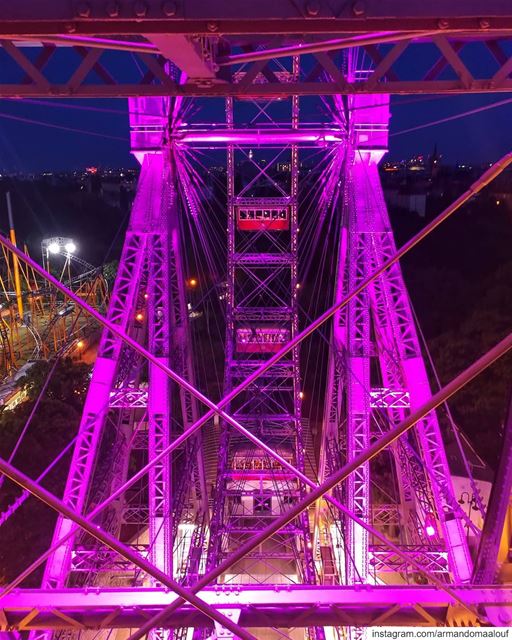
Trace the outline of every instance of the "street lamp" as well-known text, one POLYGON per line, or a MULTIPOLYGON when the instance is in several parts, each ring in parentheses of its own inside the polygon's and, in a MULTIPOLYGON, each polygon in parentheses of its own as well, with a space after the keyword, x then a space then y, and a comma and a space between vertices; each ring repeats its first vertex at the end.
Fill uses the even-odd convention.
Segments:
POLYGON ((43 265, 48 272, 50 269, 50 255, 56 255, 60 254, 64 255, 66 262, 64 269, 68 266, 68 272, 69 270, 69 262, 71 255, 76 253, 77 247, 73 239, 66 237, 50 237, 42 240, 41 247, 42 251, 43 265))
POLYGON ((474 521, 471 517, 471 511, 479 511, 474 495, 469 493, 468 491, 462 491, 458 503, 462 505, 468 504, 467 511, 467 517, 469 522, 466 522, 466 535, 469 537, 470 522, 474 521))

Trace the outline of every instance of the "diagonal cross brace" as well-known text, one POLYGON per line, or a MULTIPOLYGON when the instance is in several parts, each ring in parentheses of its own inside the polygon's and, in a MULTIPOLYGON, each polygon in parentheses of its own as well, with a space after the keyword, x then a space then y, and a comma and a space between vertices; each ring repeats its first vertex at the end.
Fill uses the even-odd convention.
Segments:
POLYGON ((96 539, 112 549, 169 588, 181 597, 180 603, 186 601, 209 617, 245 640, 257 640, 254 636, 187 589, 170 578, 164 573, 136 552, 130 549, 110 534, 106 532, 86 518, 78 514, 51 493, 17 469, 5 460, 0 457, 0 472, 24 489, 65 517, 71 520, 96 539))
MULTIPOLYGON (((359 467, 369 461, 413 427, 416 423, 445 402, 459 390, 512 348, 512 333, 509 333, 506 337, 434 395, 428 401, 398 425, 372 444, 363 452, 336 472, 325 482, 299 500, 297 504, 248 541, 200 580, 192 587, 192 591, 199 591, 226 571, 233 565, 253 550, 312 505, 326 493, 342 482, 359 467)), ((127 640, 139 640, 153 628, 163 624, 167 616, 173 612, 183 603, 176 600, 142 626, 139 630, 130 636, 127 640)))
MULTIPOLYGON (((397 252, 357 286, 353 291, 327 310, 265 362, 245 380, 216 404, 171 369, 161 362, 121 329, 111 323, 97 311, 77 296, 62 283, 46 271, 35 261, 17 248, 4 236, 0 235, 0 244, 16 255, 21 260, 73 301, 106 328, 150 362, 156 365, 170 378, 188 391, 211 409, 205 414, 182 435, 186 438, 217 414, 237 430, 246 431, 236 420, 223 411, 223 407, 227 406, 232 400, 324 323, 376 280, 389 268, 395 264, 415 246, 472 197, 481 190, 512 163, 512 152, 505 155, 491 167, 472 185, 447 208, 417 234, 402 246, 397 252)), ((168 448, 159 455, 166 455, 172 450, 168 448)), ((152 463, 158 462, 159 456, 152 463)))
MULTIPOLYGON (((512 154, 507 154, 487 171, 463 194, 448 208, 418 234, 402 247, 399 251, 368 278, 353 292, 337 304, 333 306, 265 363, 243 383, 236 388, 221 401, 218 407, 207 400, 206 405, 213 405, 213 409, 206 414, 182 436, 180 443, 209 419, 216 413, 220 413, 225 420, 237 429, 239 425, 229 416, 220 411, 221 407, 228 403, 239 393, 256 378, 269 368, 302 340, 333 315, 336 311, 344 306, 356 295, 376 279, 388 268, 396 262, 465 202, 506 168, 512 161, 512 154)), ((68 296, 73 297, 64 285, 45 272, 41 267, 27 256, 18 250, 6 239, 0 236, 0 243, 16 254, 23 260, 68 296)), ((140 345, 115 328, 119 336, 148 359, 152 357, 140 345)), ((81 300, 76 301, 81 306, 101 323, 105 325, 108 321, 81 300)), ((176 441, 166 450, 162 452, 161 456, 168 455, 176 441)), ((192 388, 191 392, 202 400, 201 393, 192 388)), ((169 369, 166 374, 174 378, 178 376, 169 369)), ((158 461, 154 460, 140 473, 145 473, 151 465, 158 461)), ((131 482, 133 478, 119 490, 124 491, 131 482)), ((270 454, 276 457, 275 453, 270 450, 270 454)), ((191 385, 183 381, 183 386, 191 385)))

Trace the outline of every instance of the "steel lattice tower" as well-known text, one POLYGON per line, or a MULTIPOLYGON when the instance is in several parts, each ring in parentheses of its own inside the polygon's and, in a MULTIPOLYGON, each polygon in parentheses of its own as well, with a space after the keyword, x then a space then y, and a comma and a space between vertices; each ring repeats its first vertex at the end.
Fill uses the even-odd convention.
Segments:
MULTIPOLYGON (((183 389, 172 388, 169 379, 155 363, 148 365, 107 329, 102 337, 87 396, 63 500, 68 505, 80 512, 106 498, 126 480, 129 463, 157 457, 181 431, 198 419, 196 399, 183 389), (180 407, 180 417, 172 415, 173 407, 180 407)), ((140 155, 141 171, 137 195, 132 211, 108 313, 110 322, 147 347, 158 361, 169 367, 172 358, 173 367, 189 380, 193 381, 187 306, 185 298, 175 178, 169 150, 164 149, 140 155)), ((181 460, 171 472, 172 458, 166 455, 151 471, 147 482, 136 486, 132 496, 125 495, 113 503, 101 517, 101 525, 130 544, 168 574, 182 579, 184 572, 194 564, 190 558, 193 543, 200 535, 206 512, 206 495, 200 435, 196 435, 181 450, 181 460)), ((115 553, 100 550, 91 538, 72 536, 47 561, 42 587, 55 588, 84 584, 155 585, 133 567, 122 561, 115 553)), ((54 535, 54 543, 71 530, 72 521, 59 517, 54 535)))
MULTIPOLYGON (((393 266, 334 317, 324 420, 321 474, 332 472, 340 460, 353 458, 368 447, 374 437, 402 420, 410 409, 420 405, 431 393, 408 296, 399 266, 393 266), (339 425, 345 423, 346 429, 340 431, 339 425)), ((392 534, 402 550, 438 574, 452 574, 457 581, 468 582, 471 576, 471 562, 463 529, 464 515, 455 499, 439 424, 435 414, 431 414, 419 425, 415 434, 400 439, 392 448, 387 464, 393 471, 398 487, 395 501, 376 500, 375 484, 379 481, 368 462, 350 476, 345 491, 338 493, 354 514, 377 529, 392 534)), ((339 253, 336 296, 338 300, 357 287, 395 253, 396 249, 385 204, 377 166, 387 145, 388 103, 382 96, 349 97, 351 113, 344 173, 343 216, 339 253)), ((389 574, 407 572, 403 560, 374 541, 369 533, 348 518, 340 529, 332 520, 327 528, 346 553, 338 558, 340 575, 348 584, 367 583, 379 584, 389 574)))
MULTIPOLYGON (((84 514, 127 481, 129 465, 158 459, 147 480, 111 504, 97 524, 120 538, 170 577, 192 587, 306 496, 318 477, 321 482, 365 451, 374 440, 400 423, 431 396, 429 383, 410 303, 399 266, 395 264, 333 316, 319 462, 315 465, 309 425, 302 414, 301 359, 297 344, 233 398, 237 387, 299 334, 299 213, 300 144, 334 146, 334 183, 341 184, 338 204, 332 208, 338 234, 335 303, 354 291, 396 252, 377 167, 386 149, 389 107, 386 95, 340 98, 336 124, 320 133, 300 124, 299 97, 263 102, 227 99, 227 125, 221 133, 189 131, 177 116, 180 107, 166 99, 139 99, 132 102, 132 149, 141 162, 141 174, 108 313, 108 321, 146 347, 153 358, 149 365, 108 328, 103 334, 86 400, 63 502, 74 510, 84 514), (179 146, 202 140, 217 144, 227 148, 227 244, 224 394, 230 399, 220 416, 218 467, 212 505, 205 476, 203 443, 199 430, 170 456, 160 456, 182 432, 196 424, 201 414, 194 394, 168 380, 169 367, 195 388, 194 362, 185 290, 181 217, 191 214, 178 194, 186 176, 180 167, 179 146), (256 107, 250 129, 238 129, 238 112, 256 107), (268 168, 278 161, 287 165, 288 180, 277 180, 268 168), (252 441, 232 427, 234 421, 254 437, 252 441), (261 120, 272 122, 262 135, 261 120)), ((267 594, 275 587, 416 585, 424 578, 407 564, 418 565, 444 583, 468 584, 473 569, 463 528, 464 516, 455 499, 438 418, 431 412, 410 432, 394 442, 387 453, 362 465, 330 494, 346 511, 333 512, 322 498, 216 577, 216 587, 267 594), (378 488, 388 476, 396 490, 385 498, 378 488), (380 543, 383 534, 392 541, 395 551, 380 543)), ((160 583, 85 535, 73 535, 48 559, 42 587, 57 590, 83 585, 129 587, 137 594, 160 583)), ((232 637, 216 620, 214 625, 175 624, 175 629, 156 628, 154 637, 185 639, 232 637)), ((306 624, 290 633, 293 639, 341 638, 346 624, 306 624)), ((72 521, 59 516, 53 542, 70 532, 72 521)), ((284 75, 295 83, 300 69, 296 57, 284 75)), ((258 629, 257 637, 272 639, 283 633, 258 629)))
MULTIPOLYGON (((264 168, 248 155, 245 159, 254 172, 245 185, 237 185, 236 160, 242 154, 231 144, 228 148, 228 257, 225 393, 229 393, 267 358, 295 335, 298 330, 298 157, 297 146, 284 143, 290 168, 287 192, 275 183, 264 168)), ((294 502, 302 490, 296 479, 264 452, 251 445, 225 425, 221 435, 220 457, 208 563, 215 564, 294 502)), ((294 348, 280 363, 271 368, 232 403, 230 410, 239 422, 304 473, 305 467, 305 444, 302 419, 299 350, 294 348)), ((291 584, 296 583, 314 584, 315 576, 310 529, 307 514, 267 541, 254 553, 233 567, 233 573, 222 578, 225 583, 291 584)), ((291 98, 287 104, 292 131, 298 127, 298 98, 291 98)), ((235 100, 229 100, 227 106, 228 127, 234 128, 235 100)), ((271 113, 273 104, 264 105, 265 114, 271 113)), ((284 149, 272 150, 279 157, 284 149)))

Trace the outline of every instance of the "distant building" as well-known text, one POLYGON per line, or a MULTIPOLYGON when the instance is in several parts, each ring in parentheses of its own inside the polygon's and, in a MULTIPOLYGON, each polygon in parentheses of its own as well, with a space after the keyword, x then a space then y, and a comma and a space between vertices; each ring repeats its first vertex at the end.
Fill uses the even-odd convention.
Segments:
POLYGON ((441 167, 441 160, 442 156, 438 153, 437 148, 437 144, 434 145, 433 153, 429 156, 428 161, 428 169, 431 179, 435 179, 438 175, 441 167))
POLYGON ((426 214, 426 205, 427 195, 425 191, 421 191, 417 188, 406 186, 395 188, 385 188, 384 191, 385 199, 390 206, 406 209, 424 218, 426 214))

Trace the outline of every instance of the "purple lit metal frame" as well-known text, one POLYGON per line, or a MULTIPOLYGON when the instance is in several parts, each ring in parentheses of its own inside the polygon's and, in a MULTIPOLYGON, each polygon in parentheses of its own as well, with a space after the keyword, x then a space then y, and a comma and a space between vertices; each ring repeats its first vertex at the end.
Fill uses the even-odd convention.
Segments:
MULTIPOLYGON (((366 450, 370 443, 372 424, 372 409, 387 412, 389 424, 398 424, 404 419, 412 402, 423 396, 428 384, 408 299, 399 266, 395 265, 364 290, 334 317, 326 396, 323 439, 320 460, 320 478, 325 476, 332 444, 344 436, 338 432, 343 391, 346 395, 347 411, 346 454, 348 461, 366 450), (377 355, 385 391, 370 388, 370 358, 377 355), (370 339, 372 317, 376 335, 375 350, 370 339)), ((336 300, 342 299, 344 291, 352 291, 396 251, 383 199, 377 164, 386 145, 386 130, 389 113, 387 104, 380 98, 354 96, 349 98, 351 105, 348 139, 356 141, 356 148, 348 147, 343 202, 345 225, 342 229, 338 264, 336 300)), ((427 557, 439 555, 439 546, 443 539, 445 560, 456 581, 470 581, 471 562, 449 478, 450 474, 436 417, 432 414, 427 420, 418 430, 419 448, 425 467, 411 459, 409 442, 401 440, 391 448, 399 488, 402 533, 405 544, 401 552, 424 562, 427 557), (442 533, 437 531, 436 518, 440 522, 442 533), (426 479, 429 472, 433 477, 432 484, 426 479), (446 522, 448 512, 451 520, 446 522)), ((345 558, 338 559, 340 577, 348 584, 374 582, 385 565, 369 546, 368 530, 356 525, 353 519, 344 526, 345 558)), ((348 510, 367 523, 371 522, 370 465, 362 465, 349 479, 346 496, 348 510)), ((316 524, 321 515, 317 505, 316 524)), ((330 466, 336 468, 336 459, 330 466)))
MULTIPOLYGON (((228 218, 228 257, 226 326, 225 393, 229 393, 252 370, 258 367, 269 348, 274 351, 298 332, 298 148, 294 141, 299 125, 299 104, 296 96, 287 100, 290 137, 284 136, 267 140, 273 145, 273 159, 263 166, 236 144, 236 99, 227 100, 227 127, 223 133, 229 142, 227 150, 228 218), (269 173, 269 167, 286 153, 291 164, 287 187, 278 183, 269 173), (236 153, 251 165, 255 175, 237 190, 235 186, 236 153), (269 217, 242 222, 239 210, 267 212, 269 217), (275 193, 272 197, 255 197, 250 190, 257 184, 275 193), (271 212, 284 212, 285 224, 277 229, 271 217, 271 212)), ((249 447, 225 426, 221 433, 218 472, 211 527, 208 568, 214 567, 255 532, 264 528, 271 518, 275 517, 304 493, 305 487, 282 469, 272 471, 272 464, 263 464, 268 455, 260 448, 249 447)), ((267 370, 264 376, 237 398, 236 419, 247 429, 286 458, 303 474, 305 469, 305 448, 301 411, 299 351, 296 347, 278 365, 267 370)), ((254 553, 223 579, 224 583, 295 583, 314 584, 316 579, 308 514, 303 512, 298 520, 266 543, 266 548, 254 553)), ((276 128, 273 118, 273 101, 263 104, 253 102, 252 126, 258 128, 262 120, 276 128)))
MULTIPOLYGON (((472 21, 460 16, 445 19, 451 9, 447 4, 438 16, 423 29, 414 26, 414 18, 394 15, 391 30, 373 29, 366 14, 363 20, 318 19, 317 15, 295 20, 237 19, 223 22, 221 32, 218 18, 205 22, 187 20, 188 15, 177 20, 144 20, 144 15, 135 20, 101 19, 102 9, 64 27, 57 35, 49 33, 56 23, 49 21, 32 36, 18 31, 25 20, 10 21, 0 19, 1 29, 10 29, 0 44, 5 60, 5 77, 0 72, 0 97, 94 97, 151 96, 218 97, 239 96, 267 98, 286 97, 290 95, 337 95, 341 93, 366 93, 373 94, 499 92, 512 90, 509 27, 504 26, 511 20, 501 7, 493 14, 494 19, 479 18, 472 21), (372 60, 376 71, 370 77, 350 79, 332 58, 346 48, 355 48, 372 60), (299 56, 301 72, 295 76, 275 69, 270 60, 299 56), (93 34, 102 33, 143 34, 147 41, 131 42, 87 36, 91 29, 93 34), (55 63, 64 50, 73 54, 65 59, 75 65, 65 79, 54 74, 55 63), (168 59, 173 60, 188 75, 185 83, 174 82, 164 70, 168 59), (225 55, 225 51, 238 46, 234 34, 247 33, 249 41, 243 52, 225 55), (122 70, 114 57, 109 56, 108 50, 130 52, 133 57, 122 70), (296 44, 296 35, 309 33, 324 34, 327 39, 296 44), (422 58, 429 46, 434 52, 430 64, 425 68, 413 61, 422 58), (463 50, 470 45, 481 47, 480 55, 465 57, 463 50), (483 76, 479 60, 483 57, 491 61, 483 76), (29 54, 35 45, 41 47, 36 57, 29 54), (126 71, 132 68, 132 81, 127 81, 126 71), (405 73, 400 63, 408 59, 413 63, 404 65, 405 73), (463 32, 456 25, 465 21, 463 32), (122 31, 112 31, 118 22, 122 31), (188 32, 194 22, 197 31, 188 32)), ((480 8, 482 16, 489 15, 490 8, 484 1, 472 3, 480 8)), ((389 19, 379 10, 379 19, 382 24, 389 19)), ((9 12, 2 8, 0 18, 9 12)))
MULTIPOLYGON (((348 402, 348 455, 354 455, 368 446, 370 439, 370 378, 370 312, 373 312, 378 339, 376 343, 384 385, 397 393, 407 391, 413 409, 431 395, 407 295, 399 267, 395 266, 389 270, 348 307, 347 355, 350 359, 346 379, 348 402)), ((415 531, 413 523, 409 530, 410 544, 422 543, 427 552, 429 539, 438 535, 432 517, 439 520, 451 571, 456 582, 469 582, 471 575, 471 562, 461 520, 453 506, 456 502, 450 480, 450 473, 436 416, 432 414, 417 427, 416 435, 424 467, 419 469, 419 477, 413 479, 411 465, 403 466, 403 457, 395 457, 398 483, 402 494, 402 511, 404 519, 411 518, 420 525, 415 531)), ((370 153, 357 150, 347 184, 353 200, 348 210, 355 220, 349 220, 348 260, 349 264, 349 290, 358 285, 358 280, 351 280, 353 274, 361 280, 396 251, 383 200, 376 163, 372 162, 370 153)), ((369 467, 353 475, 349 485, 348 503, 359 516, 369 519, 369 467)), ((368 574, 368 567, 363 564, 371 554, 367 542, 352 525, 351 530, 354 537, 352 555, 360 558, 359 575, 365 580, 368 574)), ((405 410, 391 408, 391 424, 399 422, 406 416, 405 410)), ((404 445, 398 442, 397 449, 404 445)))
MULTIPOLYGON (((212 410, 191 425, 185 435, 195 430, 214 412, 315 490, 309 495, 301 494, 300 505, 308 504, 311 496, 320 490, 304 476, 303 462, 298 458, 293 465, 219 407, 226 407, 241 391, 265 372, 269 374, 277 361, 290 351, 293 367, 293 391, 294 413, 290 420, 300 421, 297 345, 313 328, 298 334, 296 309, 296 227, 296 208, 297 148, 292 145, 292 210, 292 269, 290 343, 262 365, 253 367, 253 373, 243 384, 228 386, 228 395, 216 406, 169 367, 169 329, 177 304, 170 305, 169 272, 169 216, 176 216, 176 196, 163 154, 138 151, 145 158, 140 184, 107 323, 87 400, 72 468, 63 502, 69 513, 83 511, 87 489, 90 485, 94 460, 97 454, 102 425, 114 386, 123 339, 150 361, 150 385, 148 397, 152 486, 150 490, 149 515, 152 566, 145 562, 145 569, 160 582, 162 575, 172 573, 172 496, 168 453, 175 444, 169 441, 169 377, 212 410), (149 353, 128 336, 142 279, 143 261, 148 255, 150 260, 149 303, 149 353)), ((371 530, 368 514, 369 401, 367 368, 369 332, 369 315, 372 297, 391 300, 394 316, 386 322, 396 332, 381 339, 406 345, 412 341, 411 351, 400 354, 405 382, 393 391, 400 393, 407 384, 413 407, 425 404, 429 395, 414 328, 399 269, 392 266, 404 251, 395 252, 384 208, 370 198, 380 195, 372 140, 363 143, 363 134, 359 132, 361 144, 347 165, 348 202, 352 217, 348 232, 349 270, 349 295, 337 302, 336 309, 349 302, 347 314, 348 330, 335 336, 340 345, 347 341, 351 367, 357 367, 364 380, 348 390, 351 439, 349 465, 365 459, 362 473, 351 474, 349 484, 350 506, 343 511, 363 524, 362 528, 353 528, 348 538, 358 575, 365 579, 367 573, 362 552, 368 551, 367 540, 358 532, 371 530), (368 223, 375 234, 374 245, 369 233, 361 227, 368 223), (371 279, 374 289, 366 289, 371 279), (365 214, 364 223, 356 216, 365 214), (399 320, 405 328, 396 328, 399 320)), ((459 535, 460 523, 456 517, 450 526, 439 511, 452 504, 451 490, 443 473, 447 468, 435 419, 423 416, 419 437, 425 461, 436 467, 432 488, 443 535, 451 550, 450 568, 458 581, 467 579, 468 569, 464 538, 459 535)), ((63 586, 68 575, 73 545, 72 518, 60 517, 52 546, 67 535, 68 542, 50 556, 45 576, 48 587, 63 586)), ((188 592, 168 579, 163 582, 186 597, 230 567, 234 558, 229 555, 188 592)), ((282 513, 270 526, 262 528, 256 540, 266 540, 290 514, 282 513)), ((234 556, 240 558, 257 543, 249 538, 234 556)), ((127 555, 139 567, 142 561, 118 544, 121 555, 127 555)), ((252 637, 231 622, 227 626, 241 637, 252 637)), ((208 610, 220 625, 226 625, 226 619, 208 610)), ((297 112, 293 109, 292 128, 297 126, 297 112)), ((307 541, 306 521, 302 515, 302 529, 307 541)), ((383 128, 376 127, 376 135, 382 137, 383 128)), ((183 284, 177 277, 176 285, 178 292, 183 284)), ((230 337, 233 344, 235 329, 234 323, 230 337)), ((232 290, 232 311, 236 307, 232 290)), ((379 328, 384 336, 385 322, 379 328)), ((235 244, 230 255, 234 261, 235 244)), ((313 581, 310 572, 305 580, 313 581)), ((410 562, 419 565, 414 556, 410 562)), ((348 580, 355 582, 355 573, 348 580)), ((231 222, 234 226, 234 208, 231 222)))
MULTIPOLYGON (((503 169, 506 165, 512 161, 512 158, 507 157, 499 166, 488 172, 483 176, 478 186, 474 187, 458 199, 456 203, 446 211, 420 234, 396 253, 395 256, 382 265, 372 276, 362 283, 360 289, 365 287, 374 280, 393 264, 423 237, 455 210, 477 190, 485 184, 498 172, 503 169)), ((380 440, 377 447, 372 446, 367 454, 361 456, 347 467, 356 468, 360 462, 369 459, 383 444, 392 442, 398 432, 402 433, 413 424, 415 419, 418 420, 418 412, 416 416, 412 416, 401 425, 400 429, 395 429, 389 434, 380 440)), ((105 325, 109 327, 112 332, 119 337, 121 337, 129 344, 151 361, 155 361, 154 357, 134 342, 129 336, 125 336, 123 331, 121 331, 103 318, 93 310, 89 309, 83 301, 77 301, 82 307, 87 308, 88 311, 105 325)), ((342 306, 346 304, 353 295, 357 295, 358 291, 353 292, 339 304, 335 306, 314 322, 312 326, 303 331, 292 340, 292 344, 296 344, 334 313, 342 306)), ((469 375, 474 376, 480 369, 484 362, 492 361, 495 356, 510 345, 505 341, 487 357, 471 368, 471 372, 459 377, 450 388, 452 393, 462 381, 467 379, 469 375)), ((325 491, 327 485, 334 486, 341 479, 346 476, 346 469, 342 469, 343 473, 337 474, 325 485, 319 489, 314 491, 307 499, 313 501, 325 491)), ((201 398, 212 410, 219 411, 225 420, 240 429, 240 425, 236 425, 236 422, 205 398, 201 398)), ((255 374, 259 375, 270 363, 275 362, 291 347, 288 345, 283 349, 260 368, 255 374)), ((436 398, 427 404, 427 409, 433 408, 446 397, 446 393, 436 394, 436 398)), ((50 280, 58 287, 65 290, 63 286, 56 282, 34 263, 32 266, 50 280)), ((32 492, 37 492, 36 485, 27 479, 23 479, 23 486, 30 488, 32 492)), ((297 505, 297 509, 292 509, 286 516, 293 518, 293 514, 298 509, 299 514, 304 505, 305 500, 301 500, 299 505, 297 505)), ((10 477, 16 478, 16 474, 2 462, 2 470, 9 473, 10 477)), ((75 513, 72 519, 81 521, 81 526, 90 527, 87 520, 79 518, 75 513)), ((168 375, 174 379, 180 379, 176 374, 160 364, 161 368, 167 371, 168 375)), ((277 520, 273 527, 269 527, 269 529, 274 529, 274 527, 279 527, 286 518, 283 516, 277 520)), ((2 243, 14 252, 15 250, 7 240, 1 239, 2 243)), ((241 628, 237 632, 242 637, 248 637, 241 628)), ((264 537, 269 534, 268 529, 256 538, 264 537)), ((241 549, 238 555, 242 554, 246 551, 247 545, 244 545, 245 548, 241 549)), ((23 255, 19 252, 22 259, 29 261, 30 259, 23 255)), ((105 540, 105 536, 98 533, 96 534, 105 540)), ((216 571, 222 571, 226 563, 216 571)), ((71 510, 67 508, 68 514, 74 514, 71 510)), ((205 577, 203 580, 211 579, 211 575, 205 577)), ((181 382, 186 386, 190 386, 184 381, 181 382)), ((194 391, 195 395, 200 396, 198 392, 194 391)), ((58 508, 64 510, 64 505, 58 508)), ((177 587, 178 592, 183 590, 177 587)), ((251 543, 257 544, 257 540, 251 543)), ((201 585, 196 585, 199 589, 201 585)), ((139 564, 143 562, 138 560, 139 564)), ((122 553, 126 553, 125 549, 122 553)))

